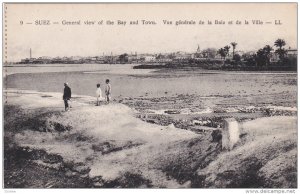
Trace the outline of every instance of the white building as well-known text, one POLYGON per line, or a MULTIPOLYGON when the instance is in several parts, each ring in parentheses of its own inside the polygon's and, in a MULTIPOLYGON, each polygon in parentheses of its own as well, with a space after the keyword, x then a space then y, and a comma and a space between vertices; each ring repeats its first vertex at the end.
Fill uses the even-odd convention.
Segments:
POLYGON ((145 57, 145 62, 151 62, 155 61, 156 57, 154 56, 145 56, 144 59, 145 57))

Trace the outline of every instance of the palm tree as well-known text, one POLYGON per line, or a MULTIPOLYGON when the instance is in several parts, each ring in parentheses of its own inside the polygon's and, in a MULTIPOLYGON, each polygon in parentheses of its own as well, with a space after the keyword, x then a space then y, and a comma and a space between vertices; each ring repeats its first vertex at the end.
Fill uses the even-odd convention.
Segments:
POLYGON ((264 53, 265 51, 266 59, 266 64, 267 66, 270 62, 271 54, 271 52, 273 49, 270 45, 266 45, 263 49, 264 53))
POLYGON ((224 48, 224 49, 226 56, 229 55, 230 46, 226 45, 224 48))
POLYGON ((277 39, 274 44, 277 48, 278 46, 281 51, 282 48, 282 46, 283 48, 286 44, 285 40, 281 39, 277 39))
POLYGON ((233 56, 234 58, 235 47, 236 49, 237 43, 235 42, 231 42, 231 43, 233 50, 233 56))
POLYGON ((275 52, 278 54, 280 59, 283 59, 287 51, 283 48, 286 44, 285 40, 281 39, 277 39, 274 44, 277 48, 278 46, 278 48, 275 52))

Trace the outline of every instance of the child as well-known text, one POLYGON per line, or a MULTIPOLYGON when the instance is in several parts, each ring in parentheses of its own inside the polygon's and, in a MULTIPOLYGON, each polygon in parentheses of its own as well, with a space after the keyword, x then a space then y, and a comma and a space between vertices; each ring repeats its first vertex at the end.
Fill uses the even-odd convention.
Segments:
POLYGON ((108 79, 106 79, 106 86, 105 91, 107 104, 108 103, 110 102, 111 94, 111 85, 109 84, 110 80, 108 79))
POLYGON ((97 102, 96 106, 99 106, 100 105, 100 101, 102 98, 102 93, 99 82, 97 85, 96 94, 97 102))

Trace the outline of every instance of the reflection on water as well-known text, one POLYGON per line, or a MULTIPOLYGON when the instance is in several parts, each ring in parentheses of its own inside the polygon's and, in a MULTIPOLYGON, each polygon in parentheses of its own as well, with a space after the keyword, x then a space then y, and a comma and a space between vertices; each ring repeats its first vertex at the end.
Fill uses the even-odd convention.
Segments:
POLYGON ((209 71, 205 70, 187 71, 173 71, 153 72, 153 70, 146 70, 132 69, 132 65, 83 64, 65 65, 59 64, 54 65, 36 65, 28 67, 21 66, 19 67, 6 67, 8 72, 6 84, 8 88, 14 88, 53 92, 62 92, 64 82, 68 82, 75 94, 95 96, 96 84, 100 82, 103 91, 105 86, 105 79, 111 79, 112 93, 114 98, 121 96, 135 97, 144 96, 150 97, 171 96, 179 94, 196 94, 201 96, 236 95, 264 94, 296 91, 297 74, 293 73, 257 73, 209 71))
POLYGON ((150 70, 134 70, 131 68, 135 65, 129 64, 124 65, 122 64, 26 64, 21 64, 23 65, 5 66, 4 67, 4 71, 6 75, 9 75, 17 73, 32 73, 53 72, 77 72, 86 71, 86 73, 92 73, 107 72, 117 74, 127 74, 132 73, 136 74, 137 73, 141 74, 150 72, 150 70))

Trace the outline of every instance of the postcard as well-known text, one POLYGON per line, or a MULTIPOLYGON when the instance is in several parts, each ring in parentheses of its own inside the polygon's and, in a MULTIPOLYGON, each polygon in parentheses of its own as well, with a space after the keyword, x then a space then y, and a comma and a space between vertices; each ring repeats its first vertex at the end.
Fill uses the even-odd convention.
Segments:
POLYGON ((3 185, 5 189, 28 188, 32 189, 65 188, 177 188, 206 188, 282 189, 286 192, 294 192, 297 187, 297 162, 298 148, 297 135, 297 3, 3 3, 3 99, 4 121, 3 130, 4 154, 3 185))

